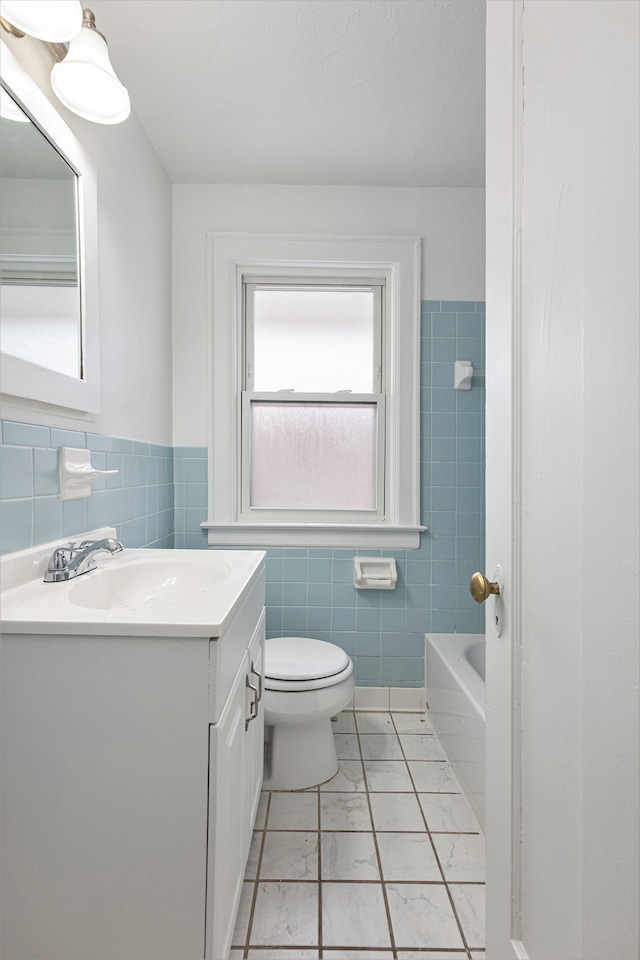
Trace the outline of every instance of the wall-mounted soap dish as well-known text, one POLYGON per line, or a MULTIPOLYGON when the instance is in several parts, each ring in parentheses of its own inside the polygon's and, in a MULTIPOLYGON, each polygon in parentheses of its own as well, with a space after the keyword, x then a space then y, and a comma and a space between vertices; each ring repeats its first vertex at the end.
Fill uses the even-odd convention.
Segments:
POLYGON ((454 364, 454 389, 459 390, 470 390, 472 386, 472 380, 474 373, 474 369, 471 361, 463 360, 456 360, 454 364))
POLYGON ((111 476, 118 473, 118 469, 106 470, 99 470, 94 468, 90 461, 90 451, 85 449, 60 447, 60 499, 74 499, 87 498, 91 492, 91 481, 98 478, 111 476))
POLYGON ((389 590, 395 589, 397 582, 397 572, 395 558, 377 557, 356 557, 354 559, 354 586, 358 589, 366 589, 389 590))

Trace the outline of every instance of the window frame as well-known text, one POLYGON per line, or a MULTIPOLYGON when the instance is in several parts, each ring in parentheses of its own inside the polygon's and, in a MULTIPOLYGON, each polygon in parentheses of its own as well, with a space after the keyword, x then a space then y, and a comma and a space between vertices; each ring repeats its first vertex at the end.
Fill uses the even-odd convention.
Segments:
MULTIPOLYGON (((209 501, 208 518, 201 526, 207 530, 209 546, 291 546, 375 549, 413 549, 419 547, 421 527, 419 520, 419 369, 420 239, 412 237, 306 237, 209 233, 208 238, 208 300, 210 323, 210 374, 209 501), (322 516, 316 510, 267 511, 259 519, 256 512, 243 510, 242 463, 246 431, 242 428, 243 408, 247 403, 245 385, 245 284, 259 280, 286 285, 286 281, 350 286, 383 281, 384 317, 380 350, 381 384, 380 424, 385 438, 384 449, 378 444, 384 511, 343 511, 322 516)), ((297 402, 314 394, 290 394, 297 402)), ((268 393, 268 397, 283 399, 283 395, 268 393)), ((343 395, 354 401, 356 394, 343 395)))
POLYGON ((384 517, 386 420, 385 415, 385 376, 382 341, 384 329, 384 308, 385 278, 351 278, 347 281, 339 277, 253 277, 243 274, 243 368, 241 432, 241 496, 240 519, 251 522, 269 522, 308 523, 311 518, 314 523, 360 523, 367 519, 378 522, 384 517), (270 401, 275 404, 315 404, 343 406, 368 404, 376 406, 376 459, 375 476, 376 506, 372 509, 268 508, 252 506, 250 502, 251 446, 251 404, 270 401), (368 393, 354 393, 346 390, 319 392, 282 389, 277 391, 255 391, 253 381, 255 363, 254 308, 253 292, 264 290, 373 290, 373 322, 372 391, 368 393))

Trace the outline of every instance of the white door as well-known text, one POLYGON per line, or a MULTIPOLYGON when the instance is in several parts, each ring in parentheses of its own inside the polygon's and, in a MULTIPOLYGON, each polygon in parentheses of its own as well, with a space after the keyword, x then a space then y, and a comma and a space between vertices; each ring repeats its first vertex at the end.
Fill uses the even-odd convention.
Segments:
POLYGON ((487 0, 487 574, 490 580, 498 563, 503 569, 501 636, 496 636, 494 597, 487 600, 487 960, 608 960, 638 957, 638 723, 638 533, 638 90, 638 3, 634 0, 592 0, 580 3, 555 0, 487 0))

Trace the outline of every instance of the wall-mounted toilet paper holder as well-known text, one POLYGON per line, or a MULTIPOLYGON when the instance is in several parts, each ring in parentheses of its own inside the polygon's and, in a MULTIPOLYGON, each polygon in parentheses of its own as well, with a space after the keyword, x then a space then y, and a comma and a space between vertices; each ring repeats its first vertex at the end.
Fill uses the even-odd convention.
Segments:
POLYGON ((397 582, 397 572, 395 558, 375 557, 356 557, 354 559, 354 586, 358 589, 367 589, 390 590, 395 589, 397 582))

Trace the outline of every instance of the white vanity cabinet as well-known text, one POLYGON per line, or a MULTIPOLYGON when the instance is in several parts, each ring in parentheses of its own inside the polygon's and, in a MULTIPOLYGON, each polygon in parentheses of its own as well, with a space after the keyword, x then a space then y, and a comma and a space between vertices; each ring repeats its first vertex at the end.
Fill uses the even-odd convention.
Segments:
MULTIPOLYGON (((0 852, 0 958, 12 960, 227 960, 262 779, 263 704, 257 700, 261 687, 264 629, 264 554, 236 552, 227 562, 245 564, 243 588, 216 621, 221 628, 205 630, 192 623, 163 628, 160 623, 116 624, 114 615, 90 630, 86 624, 47 625, 12 617, 14 598, 5 594, 0 652, 0 852)), ((63 611, 66 584, 44 585, 63 611)))
POLYGON ((243 660, 219 720, 210 730, 210 770, 216 773, 211 777, 209 816, 207 930, 206 955, 211 960, 227 957, 231 943, 262 782, 264 721, 261 701, 264 622, 264 614, 257 627, 248 651, 243 660))

